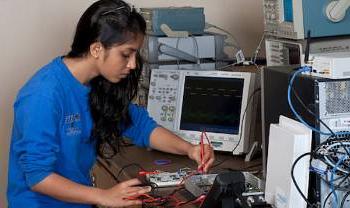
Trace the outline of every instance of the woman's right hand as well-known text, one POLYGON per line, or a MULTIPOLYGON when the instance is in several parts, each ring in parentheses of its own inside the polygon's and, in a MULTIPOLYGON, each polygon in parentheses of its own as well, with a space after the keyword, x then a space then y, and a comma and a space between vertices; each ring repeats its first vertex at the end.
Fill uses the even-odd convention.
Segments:
POLYGON ((99 205, 116 208, 117 207, 123 207, 142 204, 142 200, 135 199, 135 196, 137 196, 151 191, 151 187, 145 186, 136 186, 141 184, 141 182, 136 178, 134 179, 128 180, 120 183, 109 189, 102 190, 99 197, 99 201, 100 201, 99 205))

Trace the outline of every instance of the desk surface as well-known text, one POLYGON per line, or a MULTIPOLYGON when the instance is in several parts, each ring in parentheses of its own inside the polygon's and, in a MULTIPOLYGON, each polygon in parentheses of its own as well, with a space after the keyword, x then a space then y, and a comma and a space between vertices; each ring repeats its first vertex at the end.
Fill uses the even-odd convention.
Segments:
MULTIPOLYGON (((138 172, 140 171, 140 166, 144 169, 148 171, 158 170, 170 172, 174 172, 181 168, 187 167, 193 169, 197 168, 197 164, 186 156, 182 156, 165 153, 154 150, 148 150, 143 148, 139 148, 135 146, 131 146, 129 147, 125 147, 121 152, 111 159, 105 160, 99 159, 99 162, 116 178, 121 181, 136 177, 138 172), (171 163, 166 165, 157 165, 153 162, 160 159, 171 160, 171 163)), ((210 171, 212 173, 217 173, 228 168, 235 170, 247 171, 251 171, 259 177, 261 174, 261 158, 259 158, 249 162, 244 162, 244 156, 235 156, 225 153, 215 152, 216 160, 213 167, 210 171)), ((189 200, 191 197, 185 190, 180 192, 182 199, 189 200)), ((175 188, 166 188, 168 189, 160 188, 170 193, 175 188)), ((188 208, 192 206, 184 206, 188 208)))
MULTIPOLYGON (((119 174, 120 180, 132 178, 137 176, 138 171, 140 170, 140 166, 147 171, 158 170, 172 172, 176 172, 179 168, 183 168, 187 167, 193 169, 197 169, 197 164, 186 156, 176 155, 162 152, 158 151, 141 148, 134 146, 129 146, 131 147, 126 147, 118 154, 111 159, 105 160, 99 160, 100 162, 104 162, 111 171, 117 176, 118 172, 123 168, 124 168, 123 172, 119 174), (165 165, 156 165, 153 161, 163 159, 170 160, 172 163, 165 165), (139 166, 135 165, 138 164, 139 166)), ((228 153, 215 152, 216 159, 214 163, 213 167, 209 172, 216 172, 220 170, 229 168, 235 170, 246 171, 250 171, 255 172, 259 176, 261 169, 262 162, 261 157, 245 163, 243 156, 234 156, 228 153)))

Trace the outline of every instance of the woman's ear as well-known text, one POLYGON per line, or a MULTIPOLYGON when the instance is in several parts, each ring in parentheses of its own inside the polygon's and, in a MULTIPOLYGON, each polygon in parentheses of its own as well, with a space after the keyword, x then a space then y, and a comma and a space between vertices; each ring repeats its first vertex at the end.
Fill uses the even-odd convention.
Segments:
POLYGON ((95 42, 91 44, 90 47, 90 52, 91 56, 97 59, 101 54, 103 49, 103 47, 101 43, 99 42, 95 42))

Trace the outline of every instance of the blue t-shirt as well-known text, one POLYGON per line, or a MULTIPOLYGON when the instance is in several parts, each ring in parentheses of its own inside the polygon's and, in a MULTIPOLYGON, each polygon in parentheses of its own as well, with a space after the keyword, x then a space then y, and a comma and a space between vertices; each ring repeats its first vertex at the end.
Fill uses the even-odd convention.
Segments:
MULTIPOLYGON (((40 182, 51 173, 56 173, 80 184, 91 186, 90 171, 96 159, 95 141, 91 137, 93 123, 90 113, 90 109, 88 101, 89 87, 83 85, 73 76, 63 62, 61 57, 57 57, 50 63, 37 72, 25 85, 20 91, 14 104, 14 119, 10 149, 8 183, 7 197, 10 208, 59 208, 86 208, 91 206, 87 205, 68 203, 57 200, 46 195, 31 191, 30 187, 40 182)), ((131 138, 136 145, 145 147, 149 146, 149 138, 152 131, 157 125, 154 120, 150 118, 146 110, 131 103, 129 110, 132 122, 131 126, 123 132, 124 136, 131 138)))

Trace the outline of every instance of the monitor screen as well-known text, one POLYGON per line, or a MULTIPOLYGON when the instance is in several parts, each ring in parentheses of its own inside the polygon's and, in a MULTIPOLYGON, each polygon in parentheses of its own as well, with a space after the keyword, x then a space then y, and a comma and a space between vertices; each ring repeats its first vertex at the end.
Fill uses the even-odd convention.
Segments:
POLYGON ((180 130, 201 131, 229 134, 237 134, 239 133, 242 102, 242 98, 244 83, 244 78, 231 78, 209 77, 187 76, 185 78, 180 125, 180 130))
POLYGON ((153 69, 150 84, 148 104, 147 108, 151 116, 162 126, 174 132, 180 137, 193 144, 198 144, 201 139, 202 132, 206 132, 209 139, 215 150, 232 152, 234 154, 241 154, 249 151, 250 139, 255 137, 250 133, 255 127, 251 120, 255 118, 254 105, 254 101, 250 102, 248 101, 254 88, 255 74, 247 72, 238 72, 211 70, 181 70, 153 69))

